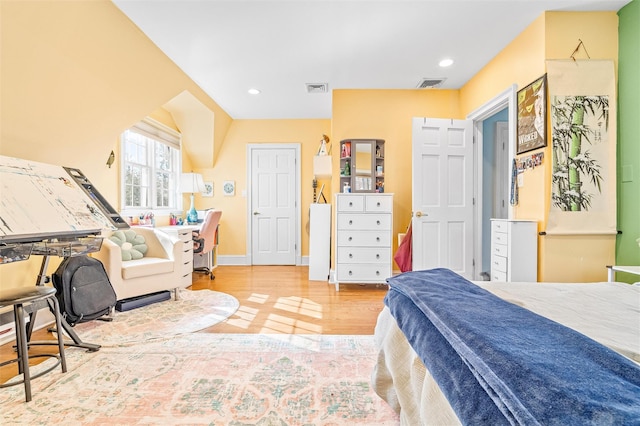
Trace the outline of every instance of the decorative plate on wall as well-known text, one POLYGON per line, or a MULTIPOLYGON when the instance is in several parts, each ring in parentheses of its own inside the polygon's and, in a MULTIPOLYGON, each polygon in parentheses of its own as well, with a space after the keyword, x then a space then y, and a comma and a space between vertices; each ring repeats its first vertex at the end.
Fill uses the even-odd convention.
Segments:
POLYGON ((224 181, 223 186, 223 192, 225 196, 231 196, 235 195, 235 181, 224 181))

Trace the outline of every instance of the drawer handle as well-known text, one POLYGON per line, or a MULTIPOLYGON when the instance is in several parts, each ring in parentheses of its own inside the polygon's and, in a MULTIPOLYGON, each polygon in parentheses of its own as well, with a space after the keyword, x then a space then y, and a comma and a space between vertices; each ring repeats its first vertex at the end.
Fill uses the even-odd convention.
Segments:
POLYGON ((348 224, 351 225, 353 224, 353 221, 351 220, 349 220, 348 224))
POLYGON ((380 242, 380 237, 376 237, 376 241, 379 242, 380 242))
POLYGON ((380 220, 377 220, 376 224, 377 222, 377 225, 380 225, 381 224, 380 220))
POLYGON ((352 241, 352 237, 348 237, 348 241, 352 241))
POLYGON ((380 254, 376 254, 376 259, 380 259, 380 254))
POLYGON ((380 275, 380 271, 376 271, 376 275, 379 276, 380 275))
POLYGON ((376 205, 378 206, 376 207, 378 207, 382 206, 381 205, 380 201, 379 203, 378 201, 376 205))
POLYGON ((352 207, 353 205, 353 203, 351 202, 349 202, 349 206, 352 207))
POLYGON ((348 257, 351 258, 353 258, 353 254, 351 253, 349 253, 348 257))
POLYGON ((348 271, 348 275, 350 275, 350 276, 354 273, 351 271, 352 270, 348 271))

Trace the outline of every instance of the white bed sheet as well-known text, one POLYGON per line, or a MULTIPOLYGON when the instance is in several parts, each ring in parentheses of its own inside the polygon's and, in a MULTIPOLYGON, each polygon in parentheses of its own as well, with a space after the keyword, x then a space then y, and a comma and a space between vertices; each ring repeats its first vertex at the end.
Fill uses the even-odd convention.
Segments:
MULTIPOLYGON (((502 298, 562 324, 586 335, 640 364, 640 287, 617 282, 595 283, 531 283, 477 282, 475 283, 502 298)), ((388 402, 400 415, 401 425, 456 425, 460 422, 434 380, 406 339, 389 310, 386 306, 378 317, 374 335, 379 352, 377 363, 372 374, 372 383, 378 395, 388 402)))

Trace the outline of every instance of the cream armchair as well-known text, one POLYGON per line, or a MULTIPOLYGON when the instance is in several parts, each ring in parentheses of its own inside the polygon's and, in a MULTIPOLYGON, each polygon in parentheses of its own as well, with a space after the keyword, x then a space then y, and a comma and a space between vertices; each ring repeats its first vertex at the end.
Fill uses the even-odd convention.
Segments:
POLYGON ((182 278, 181 264, 176 264, 176 259, 182 259, 183 242, 176 237, 167 234, 157 229, 141 227, 131 227, 137 234, 142 236, 147 247, 144 257, 139 259, 123 261, 122 248, 117 244, 109 239, 113 233, 106 234, 100 251, 91 255, 100 260, 104 266, 117 296, 117 300, 121 300, 167 290, 174 290, 188 286, 182 278))

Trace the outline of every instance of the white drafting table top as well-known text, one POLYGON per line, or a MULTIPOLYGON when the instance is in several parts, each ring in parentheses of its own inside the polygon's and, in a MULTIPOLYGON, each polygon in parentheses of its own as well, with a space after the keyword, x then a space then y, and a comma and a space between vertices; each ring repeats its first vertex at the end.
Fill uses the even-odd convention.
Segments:
POLYGON ((47 238, 87 233, 113 228, 109 220, 62 166, 58 166, 4 156, 0 156, 0 242, 35 240, 46 235, 47 238))

